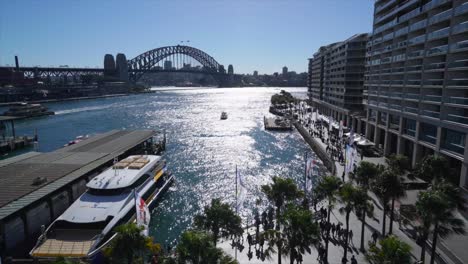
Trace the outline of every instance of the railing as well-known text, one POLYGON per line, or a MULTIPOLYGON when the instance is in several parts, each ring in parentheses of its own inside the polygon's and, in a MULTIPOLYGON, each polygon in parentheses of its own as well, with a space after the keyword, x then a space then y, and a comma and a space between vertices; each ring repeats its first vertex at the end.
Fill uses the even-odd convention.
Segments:
POLYGON ((468 48, 468 40, 464 40, 466 41, 461 41, 457 43, 451 44, 450 49, 450 51, 454 51, 463 50, 468 48))
POLYGON ((405 111, 413 114, 418 114, 418 110, 417 108, 409 107, 405 107, 405 111))
POLYGON ((407 80, 406 83, 406 85, 419 85, 421 84, 421 80, 407 80))
MULTIPOLYGON (((419 96, 420 98, 419 94, 406 93, 403 98, 407 99, 418 100, 419 100, 419 96)), ((416 108, 416 112, 417 114, 417 110, 416 108)))
POLYGON ((435 0, 431 1, 426 4, 422 7, 422 10, 423 12, 434 8, 446 2, 453 1, 451 0, 435 0))
POLYGON ((444 20, 449 19, 451 16, 452 9, 451 9, 444 11, 433 16, 429 19, 429 25, 440 22, 444 20))
POLYGON ((424 35, 420 35, 411 39, 407 41, 408 45, 412 45, 421 43, 425 41, 425 35, 423 34, 424 35))
POLYGON ((419 21, 409 26, 409 30, 410 32, 423 28, 425 28, 427 24, 427 19, 425 19, 420 21, 419 21))
POLYGON ((412 66, 406 67, 406 71, 418 71, 422 70, 422 66, 420 65, 414 65, 416 66, 412 66))
POLYGON ((432 48, 427 51, 427 56, 432 55, 439 54, 443 54, 447 53, 448 49, 448 45, 442 45, 444 46, 440 46, 432 48))
POLYGON ((443 85, 443 81, 445 80, 442 79, 428 79, 430 80, 425 80, 423 84, 426 85, 437 85, 435 86, 443 85))
POLYGON ((440 113, 438 112, 427 110, 423 110, 422 109, 421 114, 427 116, 434 118, 440 118, 440 113))
POLYGON ((423 56, 424 52, 423 50, 417 50, 419 51, 414 51, 410 53, 409 53, 407 57, 409 58, 413 58, 423 56))
POLYGON ((447 28, 440 29, 436 31, 432 32, 428 34, 428 40, 432 40, 433 39, 445 37, 449 35, 450 29, 449 27, 445 27, 447 28))
POLYGON ((458 15, 468 12, 468 1, 467 3, 463 3, 465 4, 459 6, 456 8, 455 9, 455 15, 458 15))
POLYGON ((447 85, 450 86, 468 86, 468 79, 454 79, 450 80, 447 80, 447 85))
POLYGON ((408 128, 403 128, 403 131, 402 129, 403 134, 409 135, 410 136, 415 137, 415 130, 408 128))
POLYGON ((405 27, 400 29, 396 31, 395 30, 394 36, 397 37, 408 33, 409 32, 409 28, 407 27, 405 27))
POLYGON ((463 124, 468 124, 468 117, 461 116, 453 114, 448 114, 447 116, 447 120, 463 124))
POLYGON ((427 101, 436 102, 440 102, 438 103, 442 102, 442 97, 438 95, 424 95, 423 98, 423 100, 427 101))
POLYGON ((448 97, 447 99, 446 97, 446 102, 449 103, 453 104, 468 105, 468 98, 464 97, 448 97))
POLYGON ((432 135, 421 133, 420 136, 420 140, 425 141, 429 143, 436 144, 436 137, 432 135))
POLYGON ((468 31, 468 21, 464 21, 466 22, 463 22, 454 26, 452 31, 455 35, 456 34, 468 31))
POLYGON ((458 60, 460 61, 455 61, 448 64, 448 67, 451 68, 459 68, 468 67, 468 60, 458 60))
POLYGON ((425 66, 424 69, 426 70, 441 69, 445 68, 445 63, 443 62, 439 63, 432 63, 425 66))

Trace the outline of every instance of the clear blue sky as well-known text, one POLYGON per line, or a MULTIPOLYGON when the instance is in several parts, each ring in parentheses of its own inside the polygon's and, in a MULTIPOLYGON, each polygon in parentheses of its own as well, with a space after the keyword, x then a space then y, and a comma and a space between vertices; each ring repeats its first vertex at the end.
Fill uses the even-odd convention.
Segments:
POLYGON ((256 69, 261 73, 280 72, 282 65, 299 72, 307 71, 307 60, 320 46, 345 39, 356 33, 371 32, 373 5, 374 0, 184 0, 13 0, 0 0, 0 65, 14 64, 14 55, 19 55, 21 64, 29 66, 38 65, 44 66, 59 65, 102 67, 104 54, 122 52, 130 59, 148 50, 162 46, 178 44, 182 40, 190 40, 190 45, 205 51, 226 67, 232 63, 236 72, 251 73, 256 69))

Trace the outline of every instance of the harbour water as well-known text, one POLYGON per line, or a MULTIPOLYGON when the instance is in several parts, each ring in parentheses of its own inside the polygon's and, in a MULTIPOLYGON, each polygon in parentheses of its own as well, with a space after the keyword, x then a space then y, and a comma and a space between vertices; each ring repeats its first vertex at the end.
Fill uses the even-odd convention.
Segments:
POLYGON ((165 244, 174 242, 179 236, 181 232, 190 226, 193 216, 201 210, 213 198, 221 198, 224 202, 235 203, 235 171, 237 167, 247 188, 246 197, 243 205, 240 210, 245 225, 251 221, 252 210, 256 207, 263 211, 265 204, 256 205, 256 200, 261 197, 260 186, 269 182, 272 176, 292 177, 302 187, 304 171, 304 152, 310 151, 297 131, 289 132, 266 132, 263 127, 263 116, 268 114, 271 95, 285 89, 300 97, 306 97, 306 88, 230 88, 224 89, 198 88, 196 89, 164 89, 151 94, 143 94, 120 97, 51 103, 46 105, 57 115, 21 121, 16 124, 17 135, 32 135, 37 128, 39 139, 39 152, 51 151, 61 147, 69 141, 80 135, 90 135, 114 129, 153 129, 166 131, 168 142, 165 157, 168 163, 168 167, 176 177, 176 182, 161 202, 152 212, 151 228, 150 232, 158 242, 165 244), (228 120, 220 120, 220 113, 225 110, 228 114, 228 120))

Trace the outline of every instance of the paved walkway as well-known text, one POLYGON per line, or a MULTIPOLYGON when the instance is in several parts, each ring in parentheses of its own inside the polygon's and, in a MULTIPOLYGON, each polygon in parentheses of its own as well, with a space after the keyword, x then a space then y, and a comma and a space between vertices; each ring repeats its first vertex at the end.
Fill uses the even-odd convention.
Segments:
MULTIPOLYGON (((442 241, 438 247, 438 253, 445 263, 453 264, 468 263, 461 260, 460 257, 454 257, 454 255, 465 257, 468 253, 466 245, 468 244, 468 236, 460 236, 451 236, 448 240, 442 241), (448 252, 440 252, 444 246, 449 249, 448 252), (448 258, 450 254, 452 254, 452 258, 448 258)), ((368 241, 372 241, 371 235, 375 230, 381 235, 382 226, 381 222, 383 217, 382 205, 379 200, 371 191, 369 194, 374 202, 374 218, 366 218, 365 237, 365 246, 368 250, 368 241)), ((349 244, 352 250, 348 252, 348 263, 350 263, 351 256, 354 255, 359 263, 368 263, 365 258, 364 254, 358 250, 360 246, 361 228, 361 224, 353 211, 350 216, 350 228, 353 232, 353 237, 349 244)), ((252 247, 253 256, 250 260, 247 255, 248 251, 248 246, 241 252, 237 251, 237 254, 231 246, 229 241, 224 241, 218 245, 232 256, 237 255, 237 259, 241 264, 246 263, 277 263, 277 256, 273 255, 271 259, 263 261, 255 257, 255 248, 252 247)), ((393 226, 393 234, 399 237, 403 241, 410 245, 412 249, 412 256, 414 261, 419 260, 421 252, 420 246, 416 244, 415 240, 411 238, 404 231, 405 227, 400 227, 398 223, 394 221, 393 226)), ((340 264, 344 252, 343 247, 337 244, 336 245, 331 242, 329 246, 329 263, 334 264, 340 264)), ((341 223, 345 226, 345 216, 339 213, 339 210, 342 205, 337 203, 332 211, 331 220, 334 223, 341 223)), ((303 263, 318 263, 316 249, 312 249, 311 254, 305 254, 303 263)), ((379 164, 386 164, 385 157, 364 157, 363 160, 379 164)), ((340 179, 345 167, 338 162, 335 162, 337 170, 336 174, 340 179)), ((429 263, 430 257, 430 252, 428 248, 426 251, 426 263, 429 263)), ((318 138, 318 141, 325 150, 326 144, 318 138)), ((406 198, 415 201, 416 196, 413 194, 406 198)), ((387 227, 387 233, 390 220, 388 216, 386 219, 387 227)), ((289 263, 289 259, 284 256, 283 263, 289 263)), ((328 136, 325 129, 325 141, 328 136)), ((322 206, 327 207, 319 203, 318 208, 322 206)), ((358 164, 362 158, 358 157, 358 164)), ((345 181, 350 181, 346 176, 345 181)), ((251 230, 250 234, 256 233, 251 230)), ((245 242, 247 237, 244 237, 245 242)))

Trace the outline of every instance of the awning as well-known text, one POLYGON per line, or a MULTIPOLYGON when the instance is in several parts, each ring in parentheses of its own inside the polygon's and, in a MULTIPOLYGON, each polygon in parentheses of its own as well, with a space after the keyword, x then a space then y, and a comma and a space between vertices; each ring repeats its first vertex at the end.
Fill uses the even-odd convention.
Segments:
POLYGON ((376 145, 372 142, 366 139, 362 139, 364 140, 360 140, 357 144, 360 146, 372 146, 376 145))

